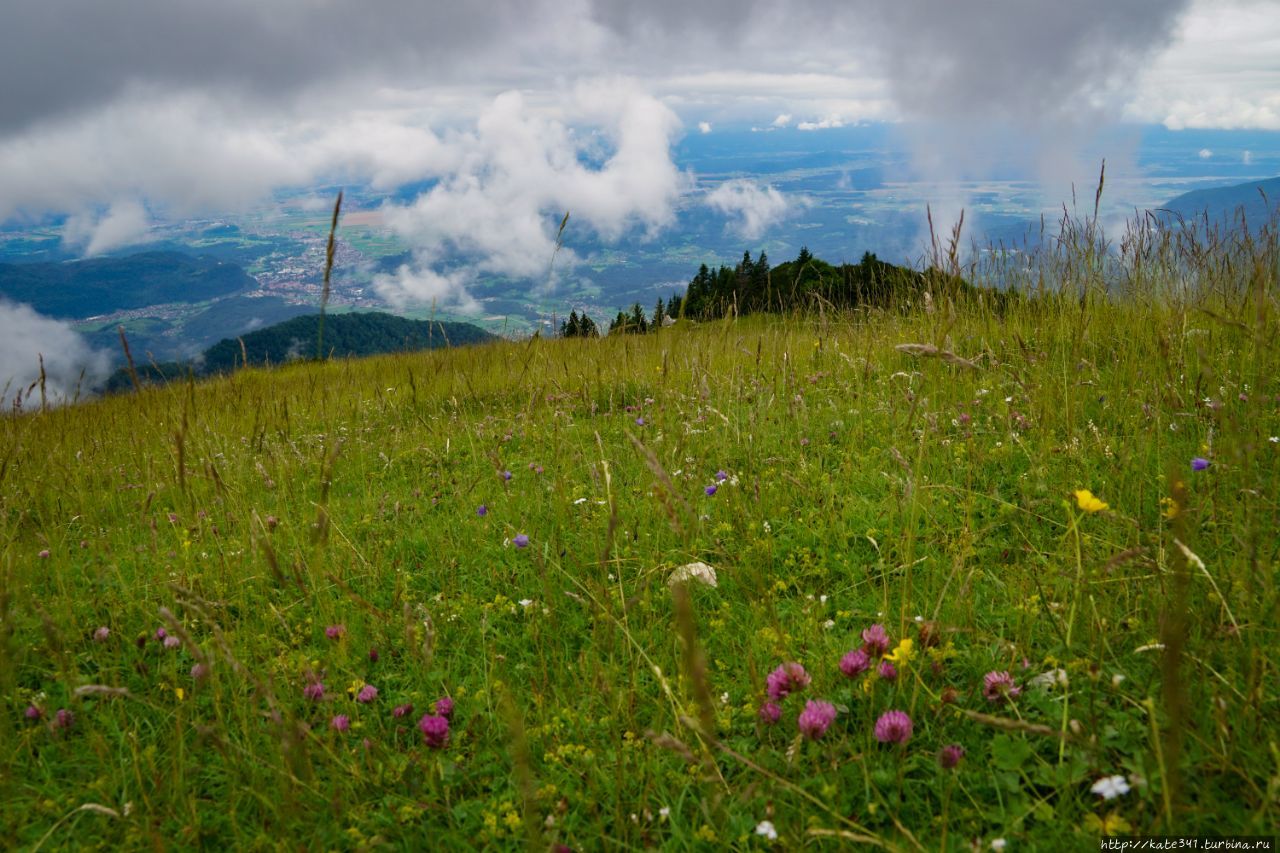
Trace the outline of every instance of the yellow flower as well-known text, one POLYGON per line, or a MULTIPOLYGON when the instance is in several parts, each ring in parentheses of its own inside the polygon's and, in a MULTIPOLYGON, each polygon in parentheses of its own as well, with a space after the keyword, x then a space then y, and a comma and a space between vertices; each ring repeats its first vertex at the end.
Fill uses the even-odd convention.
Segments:
POLYGON ((1173 498, 1165 496, 1160 499, 1160 503, 1163 509, 1163 515, 1166 520, 1171 520, 1177 517, 1179 513, 1179 508, 1177 503, 1173 498))
POLYGON ((915 657, 914 642, 911 638, 904 638, 887 658, 888 660, 896 665, 905 666, 915 657))
POLYGON ((1108 508, 1108 504, 1095 497, 1089 489, 1081 489, 1074 492, 1079 508, 1089 513, 1095 513, 1104 510, 1108 508))

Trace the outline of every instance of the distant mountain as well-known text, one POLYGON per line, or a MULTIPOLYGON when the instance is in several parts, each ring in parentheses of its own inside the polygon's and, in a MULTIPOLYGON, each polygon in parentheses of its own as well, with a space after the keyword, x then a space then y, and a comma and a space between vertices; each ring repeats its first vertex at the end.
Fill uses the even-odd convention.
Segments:
MULTIPOLYGON (((412 320, 380 312, 355 312, 325 315, 323 344, 325 355, 332 358, 355 357, 475 344, 496 340, 495 336, 469 323, 412 320)), ((140 378, 147 382, 163 382, 184 377, 189 373, 202 376, 231 372, 245 365, 245 355, 252 366, 286 363, 315 357, 318 340, 319 314, 298 317, 231 339, 223 339, 191 362, 174 362, 156 365, 137 365, 140 378)), ((106 391, 118 391, 130 388, 132 381, 126 369, 120 369, 108 380, 106 391)))
POLYGON ((167 251, 153 251, 124 256, 56 263, 0 264, 0 294, 13 301, 28 304, 41 315, 62 319, 80 318, 167 303, 198 302, 256 287, 258 283, 239 266, 212 258, 167 251))
POLYGON ((1163 205, 1159 212, 1162 222, 1176 224, 1180 216, 1183 220, 1202 219, 1207 214, 1210 222, 1216 224, 1236 224, 1238 215, 1242 210, 1251 229, 1258 229, 1275 213, 1280 205, 1280 177, 1228 186, 1195 190, 1178 196, 1163 205))

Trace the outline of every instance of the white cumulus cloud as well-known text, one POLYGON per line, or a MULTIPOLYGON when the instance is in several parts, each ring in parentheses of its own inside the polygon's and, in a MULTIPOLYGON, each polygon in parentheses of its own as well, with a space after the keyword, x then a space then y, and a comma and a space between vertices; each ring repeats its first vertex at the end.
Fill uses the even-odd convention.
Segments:
POLYGON ((81 336, 65 323, 44 317, 27 305, 0 301, 0 406, 9 411, 20 394, 23 409, 29 411, 40 406, 40 362, 43 357, 45 377, 44 395, 47 402, 54 405, 73 400, 78 395, 83 398, 109 373, 110 363, 107 354, 92 350, 81 336))
POLYGON ((706 205, 730 218, 730 228, 746 239, 756 239, 762 236, 768 228, 788 215, 798 205, 769 184, 762 186, 751 179, 733 179, 724 182, 705 197, 706 205))
POLYGON ((105 213, 98 217, 91 213, 82 213, 69 217, 63 229, 63 241, 69 246, 83 249, 84 256, 89 257, 147 241, 150 225, 148 213, 144 206, 136 200, 126 199, 112 204, 105 213))

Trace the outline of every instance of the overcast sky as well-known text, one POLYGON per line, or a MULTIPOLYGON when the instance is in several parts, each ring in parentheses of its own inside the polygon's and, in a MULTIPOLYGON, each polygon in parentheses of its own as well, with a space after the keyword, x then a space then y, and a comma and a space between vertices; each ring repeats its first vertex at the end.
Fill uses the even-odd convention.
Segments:
MULTIPOLYGON (((136 241, 159 219, 243 211, 279 189, 343 182, 389 187, 426 179, 440 180, 433 192, 387 214, 427 262, 454 247, 475 251, 492 270, 519 273, 531 252, 545 257, 555 237, 549 211, 573 209, 575 224, 605 238, 662 231, 693 184, 672 162, 671 148, 681 135, 748 123, 813 129, 870 121, 899 121, 912 141, 918 177, 980 176, 990 139, 1015 132, 1028 138, 1028 158, 1049 174, 1100 128, 1120 120, 1188 127, 1280 129, 1280 0, 896 0, 448 0, 8 0, 0 36, 0 223, 67 214, 66 241, 90 255, 136 241)), ((755 234, 794 201, 751 182, 725 187, 705 201, 755 234)), ((406 270, 395 295, 430 298, 456 288, 438 275, 406 270)))

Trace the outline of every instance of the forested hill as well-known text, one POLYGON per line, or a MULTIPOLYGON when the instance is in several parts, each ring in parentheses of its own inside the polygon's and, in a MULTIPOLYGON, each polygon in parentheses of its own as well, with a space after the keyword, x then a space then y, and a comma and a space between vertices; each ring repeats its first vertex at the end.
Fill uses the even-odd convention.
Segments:
POLYGON ((101 258, 61 263, 0 264, 0 294, 12 301, 27 304, 42 315, 62 319, 79 318, 167 303, 202 301, 256 287, 258 283, 237 265, 208 257, 197 257, 176 252, 154 251, 119 257, 101 258))
MULTIPOLYGON (((378 354, 474 344, 495 340, 495 336, 469 323, 412 320, 380 312, 355 312, 325 315, 323 331, 323 355, 331 358, 358 357, 378 354)), ((137 366, 142 381, 163 382, 184 377, 189 373, 201 376, 230 372, 245 365, 245 357, 252 366, 278 364, 315 357, 317 353, 320 314, 302 316, 231 339, 225 339, 211 347, 193 362, 137 366)), ((107 391, 117 391, 130 387, 132 380, 127 371, 121 369, 108 380, 107 391)))

